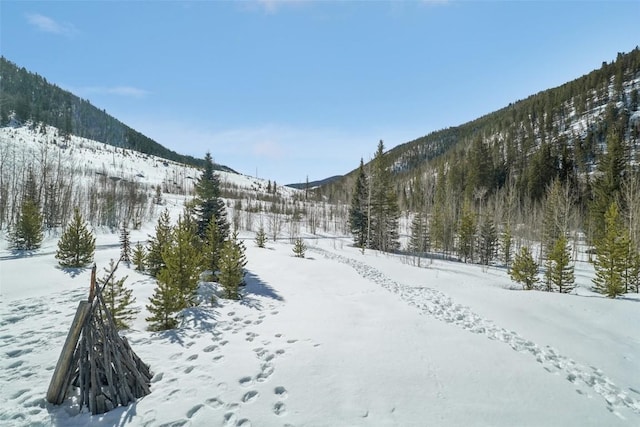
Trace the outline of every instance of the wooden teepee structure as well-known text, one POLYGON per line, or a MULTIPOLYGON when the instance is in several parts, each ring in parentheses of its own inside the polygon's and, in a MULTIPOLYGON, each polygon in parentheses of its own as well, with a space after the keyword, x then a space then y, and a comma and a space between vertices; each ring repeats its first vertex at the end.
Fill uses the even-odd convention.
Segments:
POLYGON ((149 387, 152 376, 148 365, 144 364, 131 348, 125 338, 119 335, 113 318, 103 299, 102 290, 96 283, 96 266, 94 265, 91 276, 91 286, 88 300, 80 302, 75 316, 52 378, 47 394, 47 400, 51 403, 59 405, 64 401, 72 387, 77 387, 80 391, 79 400, 80 408, 86 406, 94 415, 106 412, 120 405, 126 405, 150 393, 149 387))

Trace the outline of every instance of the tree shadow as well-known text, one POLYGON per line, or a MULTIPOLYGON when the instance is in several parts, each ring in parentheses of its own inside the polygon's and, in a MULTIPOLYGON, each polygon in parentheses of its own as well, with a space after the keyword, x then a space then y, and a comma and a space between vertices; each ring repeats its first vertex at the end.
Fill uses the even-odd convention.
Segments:
POLYGON ((75 278, 76 277, 84 272, 89 269, 88 267, 84 267, 74 268, 57 266, 55 267, 60 270, 71 277, 71 278, 75 278))
POLYGON ((245 286, 243 292, 243 297, 240 303, 251 308, 261 309, 262 306, 259 300, 252 296, 257 296, 264 297, 273 299, 277 301, 284 301, 284 298, 275 291, 275 289, 263 281, 256 275, 249 271, 247 271, 245 275, 245 286))

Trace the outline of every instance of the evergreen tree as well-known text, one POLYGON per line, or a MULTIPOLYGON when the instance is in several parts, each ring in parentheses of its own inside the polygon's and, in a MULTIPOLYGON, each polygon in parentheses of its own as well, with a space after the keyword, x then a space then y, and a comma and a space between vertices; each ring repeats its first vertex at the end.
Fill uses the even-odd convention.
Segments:
POLYGON ((78 208, 76 207, 71 221, 67 226, 58 243, 58 249, 56 253, 55 258, 59 260, 59 266, 66 268, 76 268, 85 266, 92 262, 95 250, 95 238, 88 228, 82 217, 78 208))
POLYGON ((11 247, 18 250, 31 250, 38 249, 41 245, 43 238, 43 217, 40 209, 37 188, 34 175, 31 169, 29 169, 23 193, 22 204, 16 220, 16 224, 9 236, 11 247))
POLYGON ((478 250, 481 264, 486 265, 495 257, 496 249, 498 238, 496 229, 492 219, 487 216, 485 216, 480 225, 478 244, 478 250))
POLYGON ((42 220, 42 216, 39 208, 33 200, 26 199, 23 202, 14 228, 10 234, 11 247, 18 250, 31 250, 38 249, 41 245, 43 239, 42 220))
POLYGON ((368 239, 369 225, 368 213, 369 205, 369 195, 367 177, 365 173, 363 160, 361 159, 360 165, 357 176, 351 203, 349 214, 350 228, 354 238, 354 242, 355 246, 364 250, 367 244, 368 239))
POLYGON ((513 238, 512 235, 511 230, 508 224, 507 224, 504 229, 501 236, 501 246, 503 258, 503 261, 508 269, 509 269, 511 263, 513 238))
POLYGON ((219 267, 218 281, 223 288, 225 298, 235 300, 240 299, 239 288, 244 282, 244 268, 247 262, 246 259, 244 246, 237 238, 237 231, 231 237, 224 242, 221 252, 219 267))
POLYGON ((574 269, 571 263, 570 247, 565 236, 561 235, 556 241, 548 257, 546 265, 545 278, 547 285, 547 291, 551 291, 556 290, 561 293, 570 293, 575 287, 575 282, 574 269))
POLYGON ((149 299, 149 303, 146 307, 151 315, 145 319, 150 325, 149 329, 155 331, 161 331, 175 328, 178 324, 177 315, 183 306, 178 289, 170 284, 165 282, 159 276, 154 293, 149 299))
POLYGON ((294 242, 293 250, 295 257, 303 258, 305 257, 305 253, 307 248, 302 238, 298 237, 294 242))
POLYGON ((211 155, 207 152, 204 159, 205 165, 205 169, 195 185, 195 211, 197 226, 197 232, 199 236, 204 237, 208 226, 211 221, 215 221, 218 228, 220 238, 219 242, 221 243, 229 236, 229 224, 227 220, 226 206, 220 195, 220 185, 219 176, 214 171, 214 167, 211 155))
POLYGON ((131 255, 130 234, 126 222, 124 222, 120 231, 120 237, 121 255, 120 259, 125 262, 129 265, 131 261, 131 255))
POLYGON ((371 178, 371 198, 369 219, 370 225, 369 246, 373 249, 384 251, 386 252, 396 250, 399 246, 398 222, 399 218, 399 209, 397 201, 397 197, 393 189, 392 185, 390 169, 386 158, 384 155, 384 145, 381 139, 373 161, 373 168, 371 178))
POLYGON ((612 202, 616 200, 619 194, 622 183, 622 178, 626 163, 624 150, 621 139, 613 129, 607 136, 607 150, 598 164, 598 177, 595 181, 593 187, 593 200, 590 207, 590 213, 592 236, 594 243, 602 239, 606 233, 605 216, 612 202))
POLYGON ((414 217, 411 224, 411 234, 409 242, 409 249, 412 253, 423 254, 430 250, 430 238, 428 224, 427 220, 423 212, 419 212, 414 217))
POLYGON ((135 270, 141 272, 145 271, 146 267, 146 259, 147 255, 144 246, 139 242, 133 247, 132 256, 132 261, 135 267, 135 270))
POLYGON ((146 262, 147 268, 152 277, 156 277, 165 265, 162 255, 165 247, 169 244, 171 237, 171 229, 169 212, 166 208, 159 217, 155 229, 155 236, 149 236, 146 262))
POLYGON ((476 228, 476 219, 475 214, 468 203, 465 203, 459 225, 458 230, 458 243, 460 256, 463 257, 465 264, 469 258, 473 263, 476 228))
POLYGON ((209 270, 214 274, 218 271, 219 267, 220 252, 223 244, 220 241, 220 235, 216 221, 210 221, 207 227, 203 244, 203 265, 205 270, 209 270))
POLYGON ((129 329, 131 322, 135 317, 139 310, 134 307, 135 299, 132 294, 132 290, 126 287, 124 283, 128 277, 126 276, 120 279, 116 280, 114 276, 117 266, 112 258, 108 268, 104 268, 105 273, 104 277, 97 279, 97 284, 101 286, 103 298, 105 304, 109 310, 118 330, 129 329))
POLYGON ((158 275, 158 281, 176 289, 176 294, 180 300, 180 309, 195 305, 199 277, 202 267, 202 256, 199 249, 199 244, 195 229, 195 225, 186 217, 181 216, 178 220, 176 227, 172 230, 168 244, 162 249, 162 257, 164 265, 158 275))
POLYGON ((531 253, 527 247, 523 246, 520 251, 516 254, 509 274, 512 280, 522 284, 524 290, 531 290, 535 288, 537 282, 539 281, 538 274, 539 269, 531 253))
POLYGON ((613 298, 624 293, 624 289, 623 276, 625 268, 624 255, 627 249, 619 216, 617 204, 613 201, 605 214, 605 227, 603 237, 597 241, 595 246, 596 252, 596 259, 594 263, 595 271, 595 276, 593 280, 594 285, 593 290, 610 298, 613 298))
POLYGON ((256 234, 255 242, 258 247, 261 248, 265 248, 265 247, 267 240, 267 236, 263 226, 261 224, 256 234))

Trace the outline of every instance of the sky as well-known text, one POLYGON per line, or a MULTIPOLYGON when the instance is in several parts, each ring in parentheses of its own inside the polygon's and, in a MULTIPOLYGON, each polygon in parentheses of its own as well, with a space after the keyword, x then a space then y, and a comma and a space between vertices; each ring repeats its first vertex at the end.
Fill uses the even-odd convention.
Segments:
POLYGON ((210 151, 215 161, 245 174, 286 183, 310 181, 347 173, 371 158, 380 139, 388 149, 444 128, 460 125, 543 90, 566 83, 614 60, 618 52, 629 52, 640 44, 640 1, 308 1, 302 0, 202 1, 0 1, 0 53, 9 60, 70 91, 172 150, 200 158, 210 151))

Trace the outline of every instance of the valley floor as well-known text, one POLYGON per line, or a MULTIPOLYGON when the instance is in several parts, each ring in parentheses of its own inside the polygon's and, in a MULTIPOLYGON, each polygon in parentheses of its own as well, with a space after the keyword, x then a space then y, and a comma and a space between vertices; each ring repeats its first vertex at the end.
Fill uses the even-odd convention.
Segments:
MULTIPOLYGON (((309 238, 306 259, 294 258, 289 242, 269 242, 267 249, 258 249, 247 234, 248 273, 244 299, 239 302, 220 300, 213 306, 207 302, 212 285, 204 284, 202 305, 186 312, 180 329, 158 333, 146 332, 146 301, 153 291, 153 280, 121 265, 116 277, 127 275, 141 311, 132 330, 126 333, 133 349, 153 370, 152 393, 133 405, 98 416, 79 412, 73 398, 58 408, 47 403, 44 396, 79 300, 87 297, 89 270, 71 273, 57 269, 52 246, 31 257, 15 257, 5 251, 0 254, 0 424, 7 426, 399 426, 635 426, 640 425, 640 299, 609 300, 587 291, 592 270, 586 263, 577 263, 578 296, 518 291, 503 270, 451 262, 422 260, 423 268, 414 267, 408 258, 354 250, 347 240, 309 238)), ((101 235, 95 259, 100 269, 119 256, 117 236, 101 235)))

